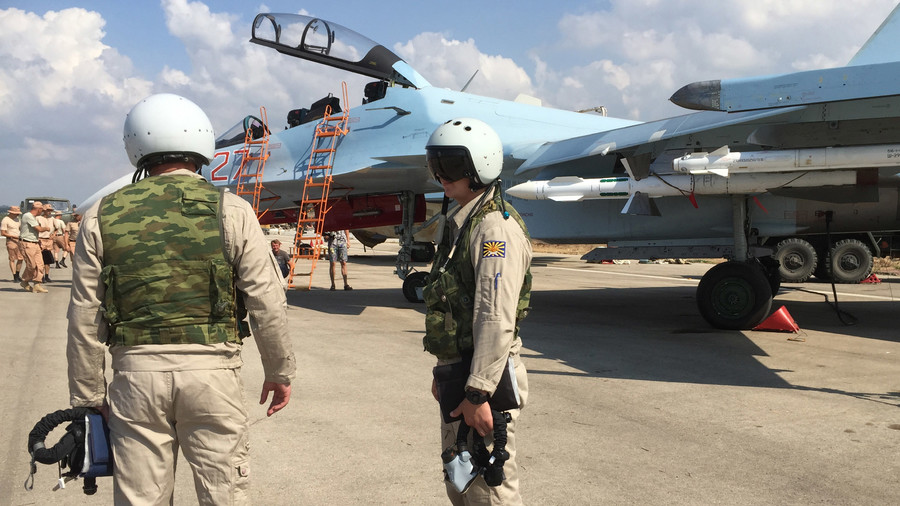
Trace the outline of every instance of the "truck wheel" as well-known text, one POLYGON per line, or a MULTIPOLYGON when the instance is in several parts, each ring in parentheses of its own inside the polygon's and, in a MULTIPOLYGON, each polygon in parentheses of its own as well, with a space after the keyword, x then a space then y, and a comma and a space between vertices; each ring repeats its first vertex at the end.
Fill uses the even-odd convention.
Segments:
POLYGON ((817 255, 815 250, 811 244, 804 239, 796 238, 789 238, 783 240, 777 244, 774 257, 780 262, 779 272, 783 282, 800 283, 807 281, 816 269, 817 261, 817 255))
POLYGON ((823 260, 818 261, 814 271, 814 276, 820 281, 830 283, 831 279, 830 269, 828 265, 829 263, 829 250, 825 249, 817 249, 817 257, 823 260))
POLYGON ((714 266, 703 276, 697 288, 696 297, 699 311, 705 320, 713 327, 732 330, 749 329, 759 324, 768 315, 773 298, 770 284, 758 262, 753 261, 749 262, 730 261, 714 266))
POLYGON ((845 239, 837 242, 830 252, 827 263, 830 275, 836 283, 855 284, 865 279, 871 274, 874 262, 871 250, 863 243, 856 239, 845 239))

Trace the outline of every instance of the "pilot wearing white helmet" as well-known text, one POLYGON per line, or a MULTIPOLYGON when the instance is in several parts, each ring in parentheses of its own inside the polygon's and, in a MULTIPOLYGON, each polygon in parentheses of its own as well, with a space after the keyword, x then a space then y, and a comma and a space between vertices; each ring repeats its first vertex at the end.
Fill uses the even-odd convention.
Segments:
POLYGON ((248 314, 265 373, 261 404, 272 394, 269 416, 288 405, 296 364, 288 336, 284 285, 253 210, 243 198, 219 191, 195 172, 214 156, 214 133, 207 115, 189 99, 171 94, 152 95, 135 105, 124 122, 125 151, 136 169, 134 183, 108 195, 85 211, 74 251, 67 349, 71 406, 107 410, 114 461, 114 503, 119 504, 164 504, 172 502, 175 478, 175 459, 179 449, 193 471, 199 505, 246 504, 249 475, 248 416, 241 384, 241 341, 249 334, 244 318, 248 314), (108 386, 104 374, 104 355, 108 348, 114 375, 108 386))
POLYGON ((532 248, 526 227, 518 213, 502 199, 499 182, 503 161, 502 141, 489 125, 477 119, 461 118, 446 122, 434 131, 425 147, 428 168, 444 190, 446 199, 455 201, 460 205, 447 219, 432 269, 423 292, 426 304, 426 325, 425 348, 438 359, 432 391, 442 410, 442 450, 454 447, 457 456, 464 446, 474 451, 473 438, 493 440, 492 450, 483 449, 482 459, 488 470, 481 475, 461 481, 449 476, 446 485, 448 496, 454 504, 521 504, 516 457, 516 425, 527 396, 527 375, 519 356, 522 343, 518 335, 518 324, 527 314, 530 300, 532 248), (505 423, 506 446, 502 445, 502 427, 505 423), (463 445, 456 445, 458 436, 463 439, 463 445), (474 430, 465 435, 466 425, 474 430), (461 416, 465 423, 453 421, 461 416))

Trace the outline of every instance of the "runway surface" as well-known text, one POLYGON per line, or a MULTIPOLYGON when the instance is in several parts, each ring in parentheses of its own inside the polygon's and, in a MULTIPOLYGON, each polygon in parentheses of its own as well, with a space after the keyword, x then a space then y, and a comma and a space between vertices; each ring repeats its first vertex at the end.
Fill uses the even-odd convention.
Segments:
MULTIPOLYGON (((884 278, 881 284, 839 286, 839 306, 859 322, 846 327, 824 299, 832 300, 830 284, 784 285, 772 309, 785 305, 802 330, 798 333, 711 330, 697 313, 693 291, 709 265, 588 265, 574 256, 537 254, 534 260, 533 312, 522 325, 525 364, 529 370, 530 398, 520 424, 521 488, 527 504, 896 504, 900 473, 900 334, 898 330, 900 278, 884 278)), ((352 291, 328 291, 327 263, 319 263, 311 291, 290 291, 287 300, 299 370, 290 406, 270 419, 257 403, 263 375, 252 339, 245 345, 243 374, 251 413, 252 495, 254 504, 444 504, 437 407, 430 393, 432 358, 422 350, 424 307, 404 300, 393 269, 395 245, 365 251, 354 242, 349 267, 352 291)), ((71 269, 52 269, 48 294, 25 293, 10 279, 4 249, 0 247, 0 340, 3 352, 0 431, 0 504, 111 504, 112 479, 101 479, 96 497, 82 495, 80 480, 56 492, 56 468, 40 465, 32 492, 22 490, 28 470, 27 433, 44 414, 67 407, 65 336, 71 269)), ((194 491, 188 465, 180 461, 175 504, 194 504, 194 491)), ((54 444, 61 430, 47 439, 54 444)))

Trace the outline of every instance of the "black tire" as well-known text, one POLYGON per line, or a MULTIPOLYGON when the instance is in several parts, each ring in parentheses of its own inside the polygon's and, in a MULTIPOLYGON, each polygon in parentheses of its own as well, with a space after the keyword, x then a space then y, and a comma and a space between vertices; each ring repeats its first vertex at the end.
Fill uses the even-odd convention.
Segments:
POLYGON ((766 256, 764 257, 758 257, 759 267, 763 269, 764 274, 769 283, 773 297, 778 294, 782 281, 779 269, 780 265, 778 261, 772 256, 766 256))
POLYGON ((856 239, 845 239, 837 242, 830 252, 827 263, 828 269, 832 279, 837 283, 855 284, 867 278, 871 274, 874 263, 872 252, 864 243, 856 239))
POLYGON ((435 253, 435 246, 433 243, 425 242, 415 242, 411 250, 410 257, 413 262, 429 263, 434 259, 435 253))
POLYGON ((697 288, 696 297, 699 311, 705 320, 715 328, 734 330, 749 329, 759 324, 769 313, 772 303, 772 293, 770 283, 760 265, 756 261, 746 262, 730 261, 714 266, 704 275, 697 288))
POLYGON ((808 241, 798 238, 789 238, 777 243, 774 258, 780 262, 779 272, 781 280, 785 282, 796 283, 801 283, 807 281, 811 276, 815 270, 818 262, 818 258, 814 247, 808 241))
POLYGON ((410 302, 419 303, 424 301, 419 295, 417 289, 425 286, 428 278, 428 273, 423 271, 417 271, 409 274, 403 282, 402 289, 405 298, 410 302))
POLYGON ((827 253, 821 257, 825 259, 816 265, 816 269, 813 273, 819 281, 822 281, 826 283, 831 283, 831 274, 828 268, 828 255, 827 253))

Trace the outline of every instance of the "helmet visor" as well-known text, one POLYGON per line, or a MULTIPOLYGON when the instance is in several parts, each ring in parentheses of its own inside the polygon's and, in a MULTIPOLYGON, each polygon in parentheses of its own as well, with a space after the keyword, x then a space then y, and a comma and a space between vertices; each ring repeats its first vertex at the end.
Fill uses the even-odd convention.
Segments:
POLYGON ((433 176, 439 183, 442 179, 446 181, 453 182, 466 177, 471 177, 474 172, 474 165, 472 161, 468 149, 461 147, 426 147, 426 160, 428 168, 433 176))

